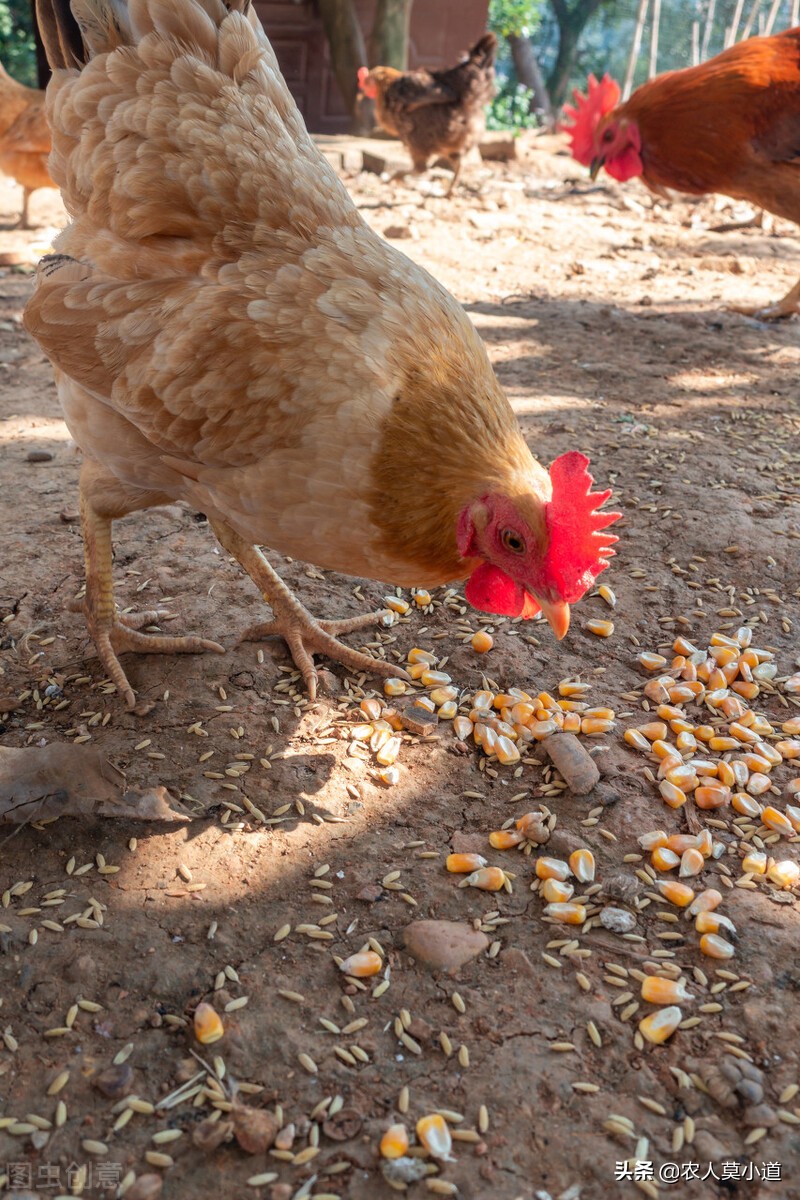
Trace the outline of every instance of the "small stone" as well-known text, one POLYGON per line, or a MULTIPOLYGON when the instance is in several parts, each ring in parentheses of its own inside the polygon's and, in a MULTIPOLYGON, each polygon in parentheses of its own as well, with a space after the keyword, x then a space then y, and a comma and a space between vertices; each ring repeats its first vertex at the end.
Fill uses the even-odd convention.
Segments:
POLYGON ((429 735, 435 731, 438 725, 438 716, 422 706, 414 704, 402 712, 400 717, 403 727, 413 733, 423 736, 429 735))
POLYGON ((506 162, 516 160, 517 156, 517 139, 511 134, 501 131, 492 131, 484 133, 478 145, 479 152, 483 161, 501 161, 506 162))
POLYGON ((586 749, 574 734, 561 732, 552 734, 543 740, 542 745, 556 768, 566 783, 571 793, 579 796, 589 794, 600 780, 599 770, 586 749))
MULTIPOLYGON (((764 1090, 761 1084, 755 1081, 747 1079, 743 1079, 734 1087, 737 1093, 746 1104, 760 1108, 764 1106, 760 1105, 764 1095, 764 1090)), ((758 1125, 765 1123, 760 1120, 756 1120, 753 1124, 758 1125)))
POLYGON ((332 1117, 327 1118, 323 1123, 322 1130, 325 1136, 335 1141, 347 1141, 357 1137, 361 1130, 363 1123, 363 1118, 360 1112, 353 1108, 343 1108, 332 1117))
POLYGON ((207 1117, 192 1130, 192 1141, 195 1146, 207 1153, 215 1150, 224 1142, 228 1140, 233 1136, 234 1128, 232 1121, 222 1120, 213 1120, 207 1117))
POLYGON ((373 903, 379 900, 384 894, 383 888, 379 885, 374 883, 367 883, 356 895, 355 899, 368 903, 373 903))
POLYGON ((274 1143, 276 1149, 283 1150, 291 1150, 295 1138, 296 1128, 294 1123, 290 1123, 279 1131, 276 1136, 274 1143))
MULTIPOLYGON (((769 1128, 777 1124, 778 1118, 774 1109, 767 1105, 759 1103, 748 1106, 744 1111, 743 1116, 745 1124, 753 1128, 762 1126, 769 1128)), ((737 1091, 742 1090, 738 1086, 737 1091)))
POLYGON ((385 238, 394 240, 410 238, 413 236, 411 228, 406 225, 395 224, 387 226, 383 232, 385 238))
POLYGON ((427 1175, 428 1167, 424 1159, 403 1156, 395 1159, 382 1159, 380 1164, 383 1175, 387 1182, 393 1185, 405 1185, 419 1181, 427 1175))
POLYGON ((42 1150, 48 1143, 50 1136, 49 1131, 41 1130, 36 1129, 30 1136, 30 1140, 33 1147, 38 1151, 42 1150))
POLYGON ((617 874, 608 878, 602 885, 602 894, 606 897, 627 904, 633 904, 641 892, 641 884, 633 875, 625 874, 617 874))
POLYGON ((418 920, 408 925, 404 932, 405 945, 414 958, 433 969, 445 970, 451 974, 488 948, 489 941, 485 934, 468 925, 450 921, 418 920))
POLYGON ((602 910, 599 917, 601 925, 607 930, 620 934, 631 932, 636 928, 636 919, 634 915, 626 910, 609 906, 602 910))
POLYGON ((247 1154, 263 1154, 274 1144, 279 1130, 278 1121, 274 1114, 264 1109, 254 1109, 244 1105, 235 1104, 232 1111, 234 1135, 238 1144, 247 1154))
POLYGON ((54 457, 53 453, 45 450, 29 450, 26 455, 26 461, 30 463, 42 463, 51 461, 54 457))
POLYGON ((117 1065, 112 1065, 95 1076, 92 1081, 93 1086, 105 1096, 111 1099, 118 1099, 128 1094, 132 1091, 134 1076, 134 1071, 129 1063, 125 1062, 117 1065))
POLYGON ((126 1193, 127 1200, 156 1200, 161 1194, 163 1187, 163 1181, 162 1177, 153 1173, 140 1175, 126 1193))

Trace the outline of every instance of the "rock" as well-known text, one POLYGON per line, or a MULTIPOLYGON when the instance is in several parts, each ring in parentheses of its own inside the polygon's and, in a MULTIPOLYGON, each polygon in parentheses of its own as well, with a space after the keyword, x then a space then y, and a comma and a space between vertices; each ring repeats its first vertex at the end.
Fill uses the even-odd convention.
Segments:
POLYGON ((564 779, 573 795, 585 795, 591 792, 600 780, 599 770, 583 745, 573 733, 554 733, 543 740, 542 745, 556 768, 564 779))
POLYGON ((93 981, 96 985, 97 975, 97 967, 94 959, 89 954, 82 954, 69 962, 64 971, 65 978, 71 982, 86 982, 93 981))
POLYGON ((92 1080, 93 1086, 105 1096, 111 1099, 118 1099, 130 1093, 133 1089, 134 1069, 126 1062, 121 1064, 111 1066, 97 1074, 92 1080))
POLYGON ((433 733, 438 725, 438 716, 420 705, 414 704, 401 713, 401 722, 404 728, 415 734, 422 736, 427 736, 433 733))
MULTIPOLYGON (((758 1103, 748 1106, 744 1111, 743 1116, 745 1124, 751 1127, 765 1127, 769 1128, 777 1124, 778 1118, 775 1110, 765 1104, 758 1103)), ((736 1091, 741 1091, 740 1085, 736 1091)))
POLYGON ((419 920, 408 925, 404 932, 405 945, 414 958, 435 970, 440 969, 452 973, 488 948, 489 940, 486 935, 469 925, 451 921, 419 920))
POLYGON ((20 705, 16 698, 12 696, 0 696, 0 713, 10 713, 15 711, 20 705))
POLYGON ((126 1194, 127 1200, 156 1200, 161 1194, 163 1186, 162 1177, 153 1173, 140 1175, 126 1194))
POLYGON ((264 1109, 254 1109, 244 1105, 235 1104, 232 1113, 234 1135, 238 1144, 247 1154, 263 1154, 272 1146, 279 1131, 279 1123, 274 1114, 264 1109))
POLYGON ((369 903, 373 903, 380 899, 384 894, 383 889, 380 885, 373 883, 367 883, 356 895, 355 899, 369 903))
MULTIPOLYGON (((760 1108, 762 1107, 761 1102, 765 1093, 763 1087, 759 1082, 747 1079, 742 1079, 734 1088, 743 1101, 751 1106, 750 1112, 753 1106, 760 1108)), ((754 1121, 756 1125, 761 1124, 761 1121, 754 1121)))
POLYGON ((353 1108, 343 1108, 332 1117, 327 1118, 323 1123, 322 1128, 324 1135, 335 1141, 346 1141, 356 1138, 360 1132, 363 1124, 363 1118, 360 1112, 353 1108))
POLYGON ((641 883, 635 876, 627 874, 619 874, 610 877, 603 882, 602 893, 605 897, 627 904, 633 904, 641 892, 641 883))
POLYGON ((409 226, 396 224, 387 226, 383 232, 385 238, 395 240, 411 238, 413 235, 411 228, 409 226))
POLYGON ((54 457, 53 453, 45 450, 34 450, 36 449, 28 451, 26 455, 26 461, 30 463, 42 463, 51 461, 54 457))
POLYGON ((233 1122, 228 1120, 213 1120, 207 1117, 192 1130, 192 1142, 198 1148, 207 1153, 213 1152, 224 1142, 230 1139, 233 1135, 234 1129, 233 1122))
POLYGON ((629 911, 609 906, 601 911, 599 918, 602 926, 612 932, 620 934, 631 932, 636 928, 636 917, 629 911))
POLYGON ((517 159, 517 139, 505 132, 499 131, 495 132, 488 132, 483 135, 478 145, 479 152, 483 161, 513 161, 517 159))

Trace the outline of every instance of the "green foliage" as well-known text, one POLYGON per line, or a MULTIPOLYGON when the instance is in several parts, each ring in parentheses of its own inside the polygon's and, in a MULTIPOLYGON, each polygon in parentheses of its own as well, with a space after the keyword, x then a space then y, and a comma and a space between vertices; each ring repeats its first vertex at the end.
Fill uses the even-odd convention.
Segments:
POLYGON ((529 37, 534 33, 539 23, 544 0, 490 0, 488 26, 500 39, 515 36, 529 37))
POLYGON ((36 86, 37 81, 35 48, 31 7, 29 0, 0 0, 0 61, 11 76, 30 86, 36 86))
POLYGON ((486 124, 488 130, 501 131, 513 131, 515 135, 528 128, 536 126, 538 122, 531 110, 532 90, 511 80, 506 80, 494 98, 487 112, 486 124))

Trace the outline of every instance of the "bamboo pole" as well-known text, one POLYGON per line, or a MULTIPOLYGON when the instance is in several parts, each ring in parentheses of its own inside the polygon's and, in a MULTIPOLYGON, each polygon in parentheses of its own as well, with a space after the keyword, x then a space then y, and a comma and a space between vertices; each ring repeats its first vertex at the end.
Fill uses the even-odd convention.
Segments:
POLYGON ((773 0, 773 1, 766 19, 764 30, 764 36, 771 36, 782 2, 782 0, 773 0))
POLYGON ((761 0, 753 0, 753 2, 749 17, 742 33, 741 40, 747 40, 751 35, 755 21, 759 11, 761 0))
POLYGON ((657 73, 657 62, 661 6, 661 0, 653 0, 649 64, 648 71, 648 79, 652 79, 657 73))
POLYGON ((800 0, 792 0, 790 19, 790 27, 793 28, 797 26, 800 22, 800 0))
POLYGON ((726 49, 735 42, 743 10, 744 0, 736 0, 736 5, 731 24, 728 28, 724 45, 726 49))
POLYGON ((700 58, 701 62, 707 58, 709 45, 713 26, 715 11, 715 0, 709 0, 704 29, 700 53, 700 58))
POLYGON ((644 25, 646 20, 649 3, 649 0, 639 0, 639 3, 634 31, 634 35, 624 81, 622 99, 627 100, 631 93, 635 71, 641 48, 644 25))
POLYGON ((692 66, 698 66, 700 61, 699 49, 700 45, 699 28, 699 21, 694 21, 692 25, 691 53, 692 55, 692 66))

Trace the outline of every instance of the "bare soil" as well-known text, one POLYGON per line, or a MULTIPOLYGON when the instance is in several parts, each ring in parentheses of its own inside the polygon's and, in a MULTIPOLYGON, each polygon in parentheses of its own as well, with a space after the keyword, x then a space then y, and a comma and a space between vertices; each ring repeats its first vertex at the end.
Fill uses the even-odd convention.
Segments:
MULTIPOLYGON (((377 680, 350 680, 333 664, 323 699, 306 703, 282 643, 236 645, 239 632, 262 616, 262 599, 216 544, 202 515, 176 504, 116 525, 116 579, 121 606, 170 607, 180 626, 224 641, 226 657, 127 657, 134 687, 156 705, 147 717, 130 716, 107 689, 80 616, 65 611, 83 576, 76 487, 79 458, 61 419, 49 366, 19 326, 33 263, 64 216, 54 193, 38 192, 31 211, 48 224, 29 234, 11 230, 18 190, 4 180, 0 204, 0 400, 4 533, 0 570, 1 746, 22 747, 81 738, 123 770, 131 787, 166 785, 196 819, 168 827, 114 819, 4 828, 1 867, 1 902, 0 1171, 14 1195, 70 1193, 70 1165, 87 1166, 83 1196, 113 1195, 128 1171, 163 1175, 163 1197, 285 1200, 311 1195, 374 1200, 395 1194, 382 1176, 377 1145, 386 1126, 444 1108, 463 1114, 454 1156, 439 1172, 467 1200, 600 1200, 606 1196, 800 1197, 800 1100, 784 1090, 798 1082, 798 898, 761 881, 739 888, 742 828, 731 811, 667 810, 622 730, 642 720, 640 650, 670 650, 681 633, 705 649, 712 633, 752 624, 755 643, 775 653, 779 679, 797 670, 800 609, 800 324, 767 324, 728 311, 725 305, 767 303, 788 291, 800 268, 798 232, 788 225, 713 233, 710 227, 742 215, 727 201, 654 201, 639 187, 592 186, 551 139, 537 139, 510 165, 471 163, 453 200, 442 199, 444 174, 395 186, 366 173, 345 178, 366 218, 450 287, 477 324, 534 452, 545 461, 579 447, 623 511, 618 555, 605 579, 618 596, 614 612, 596 595, 576 606, 571 634, 557 645, 545 626, 490 622, 496 647, 480 659, 465 638, 479 618, 445 590, 370 642, 375 653, 402 660, 414 645, 436 650, 459 689, 517 686, 534 694, 574 675, 591 682, 590 700, 622 714, 612 732, 586 741, 606 777, 588 798, 554 792, 538 763, 487 770, 476 749, 460 754, 446 722, 428 741, 405 735, 396 787, 377 781, 374 756, 352 744, 360 697, 380 693, 377 680), (726 850, 693 885, 718 888, 739 935, 728 963, 700 955, 697 934, 674 907, 655 903, 634 912, 636 937, 543 922, 530 856, 490 849, 488 832, 544 803, 558 818, 547 852, 561 858, 586 845, 598 860, 599 907, 628 884, 644 898, 637 836, 655 828, 680 833, 709 823, 726 850), (296 1127, 290 1152, 247 1154, 234 1142, 204 1151, 191 1134, 211 1109, 192 1099, 117 1126, 124 1107, 92 1082, 128 1045, 135 1095, 156 1104, 213 1058, 222 1056, 225 1083, 253 1085, 238 1097, 296 1127), (633 1041, 648 1004, 621 1019, 640 989, 632 970, 653 972, 667 950, 692 984, 683 1016, 700 1018, 659 1047, 633 1041), (404 948, 404 927, 422 917, 485 925, 492 947, 451 976, 418 965, 404 948), (460 889, 443 864, 450 850, 475 850, 515 874, 512 894, 460 889), (332 958, 358 951, 370 938, 382 946, 391 983, 379 998, 348 985, 332 958), (615 1164, 634 1156, 654 1164, 689 1164, 674 1185, 615 1180, 615 1164), (224 1014, 225 1038, 204 1048, 193 1039, 190 1015, 202 999, 224 1014), (755 1069, 754 1089, 726 1093, 713 1070, 727 1062, 755 1069), (748 1164, 781 1163, 782 1180, 746 1179, 748 1164), (615 631, 606 641, 585 631, 587 619, 613 617, 615 631), (323 1124, 318 1106, 328 1096, 343 1110, 323 1124), (612 1113, 628 1119, 632 1133, 604 1126, 612 1113), (147 1165, 153 1151, 172 1155, 174 1166, 147 1165), (166 1146, 151 1140, 162 1129, 183 1132, 166 1146), (245 1181, 267 1171, 277 1179, 258 1188, 245 1181), (70 1078, 58 1095, 47 1089, 63 1070, 70 1078), (403 1022, 419 1054, 396 1036, 403 1022)), ((315 614, 338 617, 379 607, 386 589, 271 557, 315 614)), ((769 684, 754 703, 776 726, 800 710, 769 684)), ((769 853, 798 861, 798 846, 783 838, 769 853)), ((783 810, 791 766, 773 772, 783 810)), ((436 1194, 431 1178, 411 1186, 410 1195, 436 1194)))

